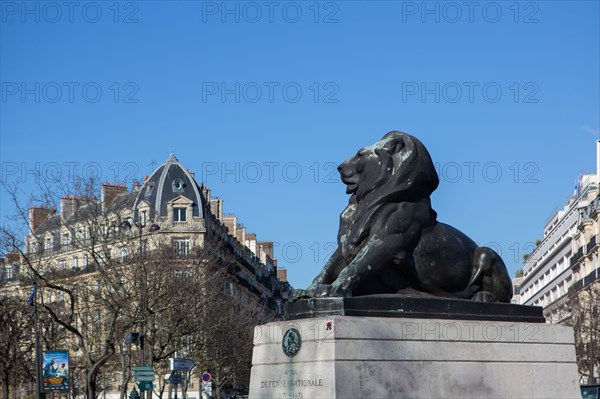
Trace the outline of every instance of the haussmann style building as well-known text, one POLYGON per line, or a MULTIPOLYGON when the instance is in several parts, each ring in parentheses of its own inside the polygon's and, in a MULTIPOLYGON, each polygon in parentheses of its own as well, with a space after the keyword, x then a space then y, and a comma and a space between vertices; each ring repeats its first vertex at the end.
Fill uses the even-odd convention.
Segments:
MULTIPOLYGON (((99 245, 90 229, 90 220, 94 220, 106 240, 101 244, 107 246, 109 258, 124 262, 134 250, 151 254, 153 238, 160 238, 160 242, 171 245, 175 253, 183 257, 193 254, 194 248, 205 245, 208 240, 217 238, 236 265, 232 270, 228 290, 235 291, 240 295, 242 303, 259 303, 267 310, 265 322, 281 317, 284 303, 291 289, 287 282, 285 269, 278 267, 273 252, 273 241, 258 241, 256 234, 247 232, 245 227, 239 224, 235 214, 223 214, 223 201, 219 198, 213 198, 209 189, 195 181, 194 174, 186 168, 171 154, 166 161, 140 183, 136 183, 130 192, 125 185, 117 183, 106 183, 101 186, 100 200, 74 196, 61 198, 59 212, 50 207, 33 207, 29 209, 29 234, 24 241, 23 255, 46 268, 61 272, 66 276, 92 276, 96 269, 94 264, 97 260, 89 253, 90 246, 99 245), (94 213, 102 216, 102 221, 94 213)), ((0 260, 0 295, 26 298, 31 287, 31 279, 27 277, 27 269, 15 253, 0 260)), ((58 303, 65 298, 48 297, 45 301, 58 303)))

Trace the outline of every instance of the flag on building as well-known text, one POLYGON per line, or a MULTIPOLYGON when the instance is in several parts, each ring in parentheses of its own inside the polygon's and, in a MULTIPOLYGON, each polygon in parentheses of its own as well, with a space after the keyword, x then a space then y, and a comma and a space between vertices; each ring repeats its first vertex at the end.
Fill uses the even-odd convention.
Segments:
POLYGON ((35 303, 35 298, 37 291, 37 285, 34 284, 31 289, 29 297, 29 305, 33 307, 35 303))

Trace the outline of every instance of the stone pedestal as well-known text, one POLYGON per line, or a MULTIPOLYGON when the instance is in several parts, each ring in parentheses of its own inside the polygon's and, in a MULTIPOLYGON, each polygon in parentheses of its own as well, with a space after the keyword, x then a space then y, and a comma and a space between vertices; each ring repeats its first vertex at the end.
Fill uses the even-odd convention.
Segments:
POLYGON ((487 320, 465 320, 441 318, 343 316, 331 315, 269 323, 256 328, 250 391, 250 398, 292 398, 296 399, 345 398, 580 398, 572 328, 563 326, 532 322, 487 320))

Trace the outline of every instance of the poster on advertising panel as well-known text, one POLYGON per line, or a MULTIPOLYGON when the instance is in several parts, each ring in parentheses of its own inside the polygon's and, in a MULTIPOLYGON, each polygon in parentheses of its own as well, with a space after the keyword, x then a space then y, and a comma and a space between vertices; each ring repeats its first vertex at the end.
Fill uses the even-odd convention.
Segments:
POLYGON ((68 351, 62 350, 57 350, 55 351, 47 351, 43 352, 42 363, 43 367, 42 374, 42 392, 60 392, 69 390, 69 356, 68 351))

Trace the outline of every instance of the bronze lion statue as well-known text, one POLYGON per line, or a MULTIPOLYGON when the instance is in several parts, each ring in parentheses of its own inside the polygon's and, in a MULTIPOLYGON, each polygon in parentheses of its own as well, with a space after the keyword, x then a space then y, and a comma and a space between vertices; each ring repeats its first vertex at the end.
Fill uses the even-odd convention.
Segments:
POLYGON ((490 248, 480 247, 462 232, 451 226, 437 221, 437 215, 431 206, 430 195, 438 186, 439 180, 430 156, 424 145, 416 137, 393 130, 373 145, 360 149, 358 153, 341 164, 338 169, 351 197, 347 206, 341 214, 337 248, 320 273, 306 290, 298 290, 294 295, 296 299, 304 297, 355 296, 378 294, 414 294, 466 299, 489 302, 510 302, 512 295, 512 284, 505 265, 499 255, 490 248))

